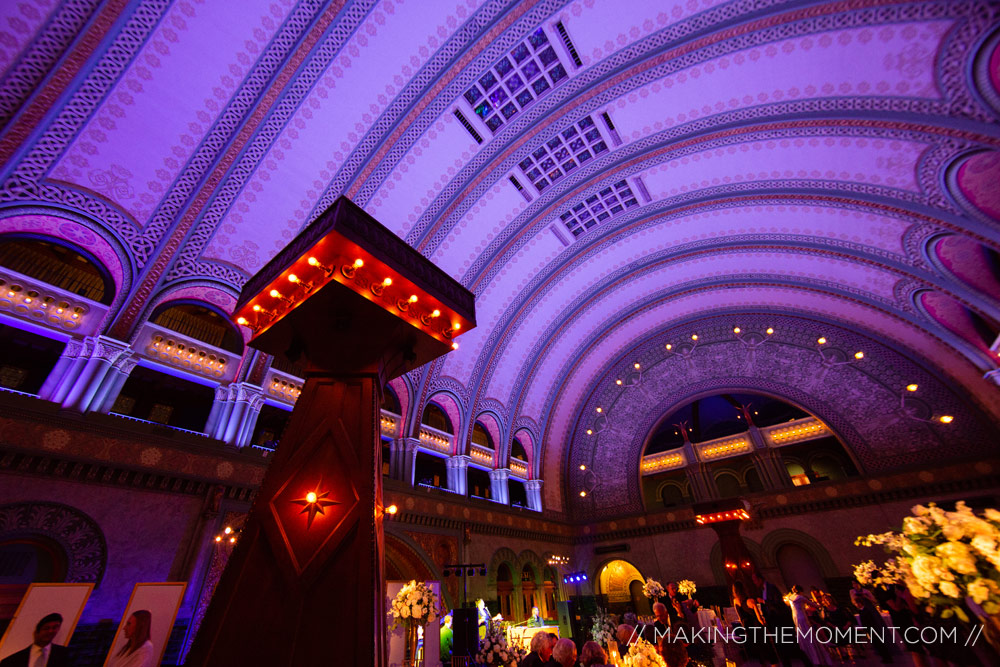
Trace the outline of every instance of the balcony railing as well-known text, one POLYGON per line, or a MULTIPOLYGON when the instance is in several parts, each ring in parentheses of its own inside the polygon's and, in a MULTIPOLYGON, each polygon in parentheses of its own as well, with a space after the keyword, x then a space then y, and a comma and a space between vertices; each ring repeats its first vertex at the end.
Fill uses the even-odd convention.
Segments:
POLYGON ((829 436, 832 434, 828 427, 818 419, 812 417, 808 417, 791 422, 761 429, 767 443, 773 446, 783 446, 829 436))
POLYGON ((492 467, 494 458, 494 451, 490 449, 476 444, 470 443, 469 454, 473 461, 480 465, 492 467))
POLYGON ((397 415, 386 410, 382 409, 380 412, 380 431, 382 436, 392 439, 399 437, 402 420, 401 416, 397 415))
POLYGON ((641 473, 643 476, 657 474, 666 471, 683 467, 686 463, 685 458, 682 452, 674 451, 669 451, 647 456, 642 458, 641 467, 641 473))
POLYGON ((231 381, 235 375, 240 357, 235 354, 182 335, 160 326, 147 322, 142 328, 135 346, 144 356, 188 372, 223 382, 231 381))
POLYGON ((107 311, 107 306, 79 296, 67 291, 7 269, 0 267, 0 311, 54 330, 89 335, 94 333, 107 311))
POLYGON ((279 401, 293 406, 301 392, 304 382, 302 379, 289 374, 272 367, 268 372, 263 386, 269 396, 279 401))
POLYGON ((421 424, 419 434, 419 438, 421 445, 441 452, 448 453, 452 452, 453 435, 447 433, 421 424))
POLYGON ((752 447, 750 439, 748 435, 741 436, 721 438, 697 444, 697 448, 698 456, 703 460, 714 460, 743 454, 751 451, 752 447))
POLYGON ((519 477, 526 480, 528 476, 528 466, 527 462, 514 458, 510 458, 509 468, 512 475, 519 477))

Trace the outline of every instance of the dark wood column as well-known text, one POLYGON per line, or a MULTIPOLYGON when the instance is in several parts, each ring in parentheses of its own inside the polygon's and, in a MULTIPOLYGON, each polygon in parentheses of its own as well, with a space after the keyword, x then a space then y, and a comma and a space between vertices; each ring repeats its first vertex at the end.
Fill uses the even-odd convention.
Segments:
POLYGON ((185 664, 218 666, 335 664, 385 666, 386 628, 384 601, 382 476, 379 407, 382 388, 389 379, 452 350, 452 336, 474 327, 473 296, 343 197, 246 285, 234 318, 252 329, 254 347, 305 366, 308 377, 239 540, 216 591, 185 664))

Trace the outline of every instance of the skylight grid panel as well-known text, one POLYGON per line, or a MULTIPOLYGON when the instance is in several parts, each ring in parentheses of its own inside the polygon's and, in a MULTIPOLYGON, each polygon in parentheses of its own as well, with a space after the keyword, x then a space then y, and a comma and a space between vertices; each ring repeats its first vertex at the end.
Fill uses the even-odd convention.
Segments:
POLYGON ((463 97, 475 113, 494 134, 508 121, 567 77, 566 70, 557 51, 553 49, 543 28, 539 28, 501 58, 469 88, 463 93, 463 97))

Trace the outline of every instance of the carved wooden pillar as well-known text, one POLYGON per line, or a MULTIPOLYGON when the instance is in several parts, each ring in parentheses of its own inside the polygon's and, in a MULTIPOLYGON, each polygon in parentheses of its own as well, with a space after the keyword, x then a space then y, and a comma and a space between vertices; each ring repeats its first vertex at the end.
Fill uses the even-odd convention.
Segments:
POLYGON ((385 667, 386 619, 383 557, 381 448, 379 409, 382 388, 388 380, 450 351, 452 334, 475 326, 472 295, 345 198, 341 198, 247 284, 235 311, 236 322, 253 330, 252 346, 306 368, 306 381, 286 430, 185 664, 218 667, 255 665, 286 666, 336 664, 385 667))

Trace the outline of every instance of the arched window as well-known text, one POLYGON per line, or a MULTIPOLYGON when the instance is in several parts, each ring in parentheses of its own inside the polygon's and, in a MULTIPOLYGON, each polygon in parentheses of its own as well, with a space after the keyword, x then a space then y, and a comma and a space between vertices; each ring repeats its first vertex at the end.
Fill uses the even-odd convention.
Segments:
POLYGON ((528 461, 526 450, 524 446, 516 436, 512 441, 511 446, 511 458, 515 458, 525 462, 528 461))
POLYGON ((522 570, 521 577, 521 582, 522 606, 524 617, 530 616, 532 608, 537 606, 536 597, 537 588, 535 580, 535 575, 534 571, 529 564, 525 564, 522 570))
POLYGON ((846 476, 842 465, 830 455, 820 455, 811 460, 810 465, 815 481, 834 481, 844 479, 846 476))
POLYGON ((749 492, 759 492, 764 490, 764 486, 761 480, 759 473, 755 467, 751 467, 745 471, 744 476, 745 484, 749 492))
POLYGON ((660 496, 664 507, 674 507, 683 504, 685 499, 683 491, 678 485, 668 483, 662 487, 660 496))
POLYGON ((0 239, 0 265, 11 270, 98 303, 110 304, 115 294, 114 283, 110 276, 97 261, 82 251, 46 240, 14 236, 0 239))
POLYGON ((451 422, 447 415, 439 406, 434 403, 428 403, 422 415, 422 423, 427 426, 446 433, 453 434, 454 432, 451 422))
POLYGON ((384 387, 381 408, 397 415, 401 415, 401 410, 400 403, 393 389, 387 385, 384 387))
POLYGON ((481 423, 477 421, 474 426, 471 439, 474 444, 490 449, 494 449, 493 441, 489 433, 481 423))
POLYGON ((193 338, 218 348, 240 355, 243 351, 243 338, 225 317, 205 306, 189 303, 171 303, 157 309, 150 321, 155 324, 188 337, 193 338))
POLYGON ((786 461, 785 463, 787 471, 794 485, 799 486, 810 484, 810 479, 803 466, 796 461, 786 461))
POLYGON ((726 498, 739 496, 742 491, 739 479, 733 474, 725 472, 717 474, 716 479, 716 484, 720 498, 726 498))

